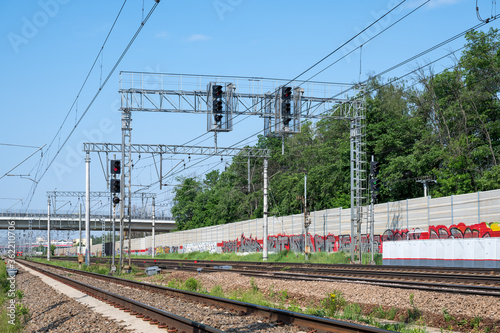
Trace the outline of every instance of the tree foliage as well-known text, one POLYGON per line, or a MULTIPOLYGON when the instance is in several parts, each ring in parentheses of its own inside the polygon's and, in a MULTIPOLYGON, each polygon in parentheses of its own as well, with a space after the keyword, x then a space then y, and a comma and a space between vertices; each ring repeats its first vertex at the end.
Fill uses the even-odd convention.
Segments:
MULTIPOLYGON (((438 74, 420 72, 413 82, 385 83, 380 79, 372 79, 366 87, 366 149, 368 159, 372 155, 381 163, 379 178, 382 182, 379 203, 423 196, 422 185, 415 181, 420 177, 433 177, 438 183, 430 187, 430 194, 435 197, 500 188, 500 168, 498 164, 500 154, 500 36, 494 28, 488 32, 471 32, 466 35, 467 43, 463 53, 452 68, 438 74)), ((316 122, 303 124, 301 133, 285 138, 285 154, 281 155, 281 138, 259 137, 256 148, 270 148, 272 156, 269 161, 269 213, 279 215, 299 213, 303 208, 297 197, 304 194, 304 173, 308 175, 307 184, 308 208, 312 210, 350 206, 350 162, 349 121, 326 118, 316 122)), ((224 172, 212 171, 201 181, 189 177, 180 179, 181 185, 176 189, 172 214, 179 230, 183 230, 261 217, 263 213, 263 162, 259 159, 251 159, 251 182, 247 181, 247 159, 238 155, 224 172)))

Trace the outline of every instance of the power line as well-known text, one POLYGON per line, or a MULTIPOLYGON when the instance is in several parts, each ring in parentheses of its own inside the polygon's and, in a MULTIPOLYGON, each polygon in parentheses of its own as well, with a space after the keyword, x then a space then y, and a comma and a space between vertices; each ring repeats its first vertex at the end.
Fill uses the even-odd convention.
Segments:
MULTIPOLYGON (((367 30, 376 24, 386 16, 403 4, 407 0, 403 0, 398 4, 358 33, 331 52, 292 79, 290 79, 283 85, 286 85, 296 80, 301 76, 315 67, 331 56, 337 52, 346 45, 356 38, 361 35, 367 30)), ((370 41, 403 19, 430 1, 430 0, 429 0, 409 13, 373 37, 365 43, 370 41)), ((198 139, 210 133, 206 132, 183 144, 185 145, 198 139)), ((233 124, 235 125, 249 118, 251 115, 248 115, 233 124)), ((259 103, 257 101, 256 103, 246 108, 247 111, 254 107, 259 103)), ((299 86, 311 80, 314 76, 310 78, 301 82, 299 86)), ((278 92, 279 88, 277 88, 274 93, 278 92)), ((234 120, 239 116, 238 115, 232 119, 234 120)), ((205 160, 211 157, 209 155, 205 160)), ((261 133, 260 131, 255 134, 261 133)), ((231 77, 230 75, 225 77, 231 77)))
MULTIPOLYGON (((110 71, 102 84, 97 91, 85 110, 60 147, 40 177, 37 182, 39 182, 44 176, 67 142, 74 132, 77 127, 89 110, 92 105, 99 95, 103 87, 105 86, 117 67, 145 25, 151 16, 158 5, 160 0, 156 0, 155 3, 149 12, 146 17, 141 23, 139 27, 130 41, 111 70, 110 71)), ((27 206, 28 208, 30 204, 37 187, 35 186, 31 195, 28 202, 27 206)))
POLYGON ((14 170, 26 161, 31 157, 34 155, 44 147, 45 145, 36 150, 36 151, 31 154, 26 158, 11 169, 8 171, 2 176, 0 178, 1 179, 8 175, 10 172, 14 170))
MULTIPOLYGON (((442 46, 460 37, 465 35, 466 33, 474 30, 485 25, 487 23, 481 23, 454 36, 418 54, 418 56, 414 56, 376 75, 370 79, 382 76, 390 71, 403 65, 442 46)), ((441 57, 433 61, 399 77, 392 80, 384 85, 370 91, 364 93, 364 97, 369 93, 379 89, 385 86, 403 78, 419 70, 429 66, 436 62, 445 58, 464 48, 464 46, 441 57)), ((233 147, 257 135, 263 131, 262 129, 248 137, 230 146, 233 147)), ((500 15, 496 15, 492 20, 496 20, 500 15)), ((204 161, 213 156, 209 156, 203 160, 198 163, 204 161)), ((366 80, 362 83, 367 83, 368 80, 366 80)), ((305 120, 300 123, 303 123, 307 120, 305 120)), ((250 116, 247 116, 244 120, 250 116)), ((337 97, 338 95, 332 96, 337 97)), ((349 90, 353 88, 347 89, 349 90)), ((236 124, 240 122, 236 122, 236 124)), ((191 166, 195 166, 196 164, 191 166)))
POLYGON ((305 83, 309 81, 329 68, 348 56, 353 53, 358 49, 360 49, 365 45, 381 34, 395 25, 413 13, 422 7, 426 4, 432 0, 427 0, 427 1, 423 3, 404 16, 387 27, 363 43, 363 44, 349 52, 326 67, 318 72, 302 83, 305 83))
POLYGON ((33 146, 26 145, 12 144, 4 143, 0 143, 0 145, 7 146, 21 147, 26 148, 39 148, 41 147, 33 146))
MULTIPOLYGON (((125 5, 127 0, 124 1, 111 27, 98 53, 94 60, 94 61, 76 96, 62 123, 51 141, 47 150, 49 150, 61 131, 73 108, 77 103, 78 99, 88 80, 96 64, 99 59, 110 36, 121 13, 125 5)), ((78 125, 76 123, 75 127, 78 125)))

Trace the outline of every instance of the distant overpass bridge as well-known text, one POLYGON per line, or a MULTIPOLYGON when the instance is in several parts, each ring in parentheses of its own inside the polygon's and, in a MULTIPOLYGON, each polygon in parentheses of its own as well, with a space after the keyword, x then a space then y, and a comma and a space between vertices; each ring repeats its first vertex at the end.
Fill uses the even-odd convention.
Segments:
MULTIPOLYGON (((26 230, 30 229, 30 223, 32 230, 47 230, 47 213, 37 212, 16 212, 0 211, 0 230, 8 230, 9 222, 15 221, 15 230, 26 230)), ((67 213, 50 214, 50 224, 51 230, 79 230, 79 215, 67 213)), ((131 231, 152 232, 152 217, 142 215, 140 216, 132 216, 131 223, 131 231)), ((112 221, 108 215, 90 215, 90 229, 94 231, 103 231, 103 222, 107 231, 112 230, 112 221)), ((155 232, 167 232, 175 229, 175 221, 170 217, 155 216, 155 232)), ((115 218, 115 230, 119 232, 119 218, 115 218)), ((85 230, 85 217, 82 213, 82 230, 85 230)), ((124 221, 126 231, 128 228, 128 221, 124 221)))

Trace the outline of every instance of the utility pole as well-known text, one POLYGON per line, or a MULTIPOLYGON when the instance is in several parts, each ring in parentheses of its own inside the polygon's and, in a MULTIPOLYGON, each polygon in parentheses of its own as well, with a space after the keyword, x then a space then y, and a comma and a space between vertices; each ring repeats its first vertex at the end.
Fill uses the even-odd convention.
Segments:
POLYGON ((82 221, 82 205, 80 201, 79 208, 79 239, 78 254, 81 255, 82 253, 82 245, 81 247, 82 241, 82 227, 81 229, 82 221))
POLYGON ((112 228, 113 232, 112 233, 112 237, 111 252, 112 250, 111 256, 112 254, 111 270, 114 271, 116 270, 115 259, 115 227, 116 209, 116 205, 117 204, 113 203, 112 210, 112 228))
POLYGON ((427 197, 428 195, 429 183, 437 183, 437 181, 429 176, 424 176, 426 177, 421 177, 416 181, 423 184, 424 188, 424 197, 427 197))
POLYGON ((155 255, 155 250, 156 246, 155 237, 155 199, 153 196, 152 201, 152 256, 154 259, 155 255))
POLYGON ((371 194, 370 199, 371 197, 370 206, 370 227, 371 261, 372 265, 374 262, 374 205, 377 200, 379 189, 379 181, 377 177, 379 172, 379 163, 374 160, 374 156, 372 154, 370 165, 370 190, 371 194))
POLYGON ((87 152, 85 161, 86 165, 86 210, 85 229, 86 234, 85 257, 85 263, 88 267, 90 264, 90 251, 91 253, 90 238, 90 159, 89 152, 87 152))
POLYGON ((301 200, 302 203, 304 208, 303 210, 304 212, 304 248, 305 260, 308 260, 308 255, 310 252, 310 248, 308 245, 308 240, 307 242, 308 234, 308 227, 310 226, 311 222, 307 208, 307 174, 305 174, 304 177, 304 196, 297 196, 297 200, 301 200))
POLYGON ((370 242, 371 248, 370 246, 371 258, 371 264, 375 263, 374 262, 374 208, 374 203, 375 199, 373 193, 373 183, 372 181, 375 176, 374 173, 374 167, 377 167, 376 166, 373 154, 371 157, 370 170, 370 183, 372 191, 371 193, 370 200, 370 242))
POLYGON ((50 208, 51 204, 50 201, 50 197, 48 200, 48 205, 47 224, 47 260, 50 261, 51 257, 51 247, 50 228, 50 208))
POLYGON ((263 211, 264 218, 263 253, 263 261, 267 261, 268 259, 268 203, 268 181, 267 177, 268 169, 268 162, 267 157, 265 157, 263 163, 264 170, 263 171, 264 184, 263 193, 264 194, 263 201, 263 207, 264 213, 263 211))
POLYGON ((248 157, 247 160, 247 193, 250 193, 251 188, 250 187, 250 181, 251 183, 250 176, 250 157, 248 157))

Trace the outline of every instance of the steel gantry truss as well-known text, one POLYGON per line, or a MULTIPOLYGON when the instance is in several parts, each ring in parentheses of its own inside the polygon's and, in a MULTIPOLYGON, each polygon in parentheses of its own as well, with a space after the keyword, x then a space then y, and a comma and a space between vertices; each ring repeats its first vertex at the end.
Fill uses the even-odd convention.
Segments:
MULTIPOLYGON (((351 261, 353 261, 357 242, 361 250, 361 226, 364 220, 368 221, 367 212, 363 212, 363 207, 367 198, 366 161, 364 141, 365 118, 364 97, 363 89, 355 89, 354 85, 310 81, 306 82, 252 77, 218 76, 133 72, 125 71, 120 73, 120 85, 122 120, 122 156, 126 166, 130 165, 133 146, 130 142, 131 126, 131 112, 137 111, 206 114, 208 131, 228 131, 232 129, 233 117, 241 115, 255 115, 264 118, 264 135, 269 136, 282 136, 300 132, 303 119, 341 119, 350 121, 351 209, 351 261), (216 84, 226 89, 220 114, 226 117, 224 126, 217 127, 212 118, 214 114, 214 103, 213 88, 216 84), (293 91, 291 98, 284 93, 285 89, 293 91), (348 96, 347 91, 352 91, 359 96, 348 96)), ((173 153, 177 153, 183 146, 173 146, 173 153)), ((209 149, 218 151, 217 147, 209 149)), ((217 138, 215 135, 215 147, 217 138)))
POLYGON ((310 81, 306 82, 252 77, 213 76, 133 72, 122 71, 120 77, 121 111, 129 111, 167 112, 205 114, 212 112, 211 103, 212 92, 210 88, 215 82, 230 88, 230 110, 233 115, 256 115, 262 117, 281 117, 276 111, 280 109, 280 87, 285 86, 294 87, 293 100, 296 116, 305 119, 338 118, 344 119, 357 117, 356 106, 352 99, 347 96, 347 92, 353 90, 353 84, 344 84, 310 81))
MULTIPOLYGON (((56 207, 57 197, 70 197, 77 198, 83 201, 83 198, 87 196, 86 191, 47 191, 47 195, 50 209, 50 202, 53 198, 54 215, 56 211, 56 207)), ((113 260, 113 264, 114 266, 115 250, 115 226, 114 221, 115 218, 114 207, 110 208, 110 218, 113 221, 111 229, 112 231, 112 251, 111 255, 113 260)), ((129 194, 131 198, 148 199, 153 199, 153 207, 154 205, 154 200, 156 197, 156 193, 151 193, 138 192, 129 194)), ((96 191, 93 192, 89 192, 88 197, 91 198, 110 198, 110 204, 111 206, 112 192, 96 191)), ((80 240, 79 239, 80 248, 82 243, 81 236, 81 222, 80 220, 79 229, 79 234, 80 240)), ((102 231, 104 236, 105 230, 105 225, 103 221, 102 226, 102 231)), ((103 240, 103 254, 104 252, 104 246, 105 242, 103 240)), ((154 237, 154 223, 153 225, 153 239, 154 237)), ((90 201, 85 203, 90 206, 90 201)), ((81 204, 80 206, 80 217, 81 215, 81 204)), ((85 228, 90 228, 88 224, 85 228)), ((89 244, 89 240, 87 240, 86 244, 89 244)), ((48 228, 50 228, 50 224, 48 224, 48 228)), ((153 220, 154 218, 154 212, 153 214, 153 220)), ((89 218, 89 224, 90 222, 90 216, 89 218)), ((81 250, 78 252, 81 253, 81 250)))
MULTIPOLYGON (((134 144, 124 145, 108 143, 84 143, 84 151, 90 163, 89 153, 94 152, 98 152, 113 153, 122 152, 122 157, 128 159, 127 162, 132 162, 132 154, 142 154, 146 153, 163 155, 164 154, 181 154, 194 155, 217 156, 236 156, 260 158, 264 159, 264 231, 264 246, 263 256, 267 260, 267 246, 268 220, 267 197, 268 193, 267 174, 268 159, 270 156, 270 149, 244 148, 227 148, 223 147, 215 148, 211 147, 191 146, 166 145, 156 144, 134 144), (123 155, 124 147, 126 152, 123 155)), ((130 199, 134 194, 131 190, 131 185, 130 177, 131 167, 126 171, 122 172, 122 178, 124 173, 128 172, 128 183, 121 186, 122 202, 126 200, 129 202, 128 209, 123 209, 124 204, 121 205, 120 222, 120 238, 123 242, 123 228, 124 222, 129 221, 129 232, 131 223, 130 206, 130 199)), ((87 190, 86 197, 90 198, 89 180, 87 177, 87 190)), ((160 170, 159 181, 161 185, 162 175, 160 170)), ((130 236, 129 239, 129 250, 130 248, 130 236)), ((130 255, 129 257, 129 266, 130 264, 130 255)), ((86 173, 88 178, 89 172, 86 173)), ((121 261, 120 267, 123 265, 121 261)))

